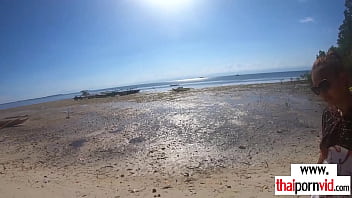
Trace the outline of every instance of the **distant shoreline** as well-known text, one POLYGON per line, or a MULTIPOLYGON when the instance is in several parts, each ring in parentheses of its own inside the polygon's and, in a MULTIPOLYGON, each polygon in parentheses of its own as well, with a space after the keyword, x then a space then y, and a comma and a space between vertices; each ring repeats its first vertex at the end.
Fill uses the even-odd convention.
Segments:
MULTIPOLYGON (((196 78, 180 80, 160 82, 152 83, 141 84, 111 88, 102 89, 94 90, 88 90, 88 92, 95 94, 102 92, 120 90, 138 89, 142 92, 161 92, 168 91, 175 87, 179 86, 191 88, 199 88, 214 87, 230 85, 239 85, 252 84, 265 83, 282 82, 295 80, 300 79, 302 75, 308 72, 308 70, 304 70, 300 71, 277 72, 267 73, 250 74, 236 75, 229 75, 213 77, 208 77, 196 78)), ((45 102, 60 101, 58 100, 69 99, 76 97, 74 96, 80 95, 80 92, 76 92, 72 93, 64 94, 59 94, 38 98, 23 100, 1 104, 0 105, 0 110, 35 104, 39 104, 45 102)))
MULTIPOLYGON (((289 84, 293 83, 306 84, 306 80, 298 79, 294 79, 289 81, 271 82, 252 83, 244 84, 227 85, 219 86, 206 87, 198 88, 191 88, 191 90, 185 92, 197 92, 207 90, 218 90, 230 88, 248 88, 260 86, 262 85, 266 87, 267 86, 278 84, 289 84)), ((46 101, 38 103, 31 104, 1 109, 1 104, 0 105, 0 113, 4 111, 11 110, 9 111, 15 110, 19 108, 31 108, 32 106, 43 105, 53 103, 58 103, 62 102, 71 101, 74 103, 76 103, 80 101, 74 101, 73 98, 65 98, 60 100, 46 101)), ((117 96, 113 97, 103 98, 89 99, 85 99, 80 102, 84 103, 86 101, 91 102, 95 101, 93 102, 108 100, 112 100, 116 99, 117 100, 121 97, 125 98, 125 96, 117 96)), ((171 92, 173 87, 169 87, 171 88, 168 90, 157 92, 147 92, 147 91, 138 93, 136 94, 142 97, 145 95, 154 94, 165 94, 171 92)), ((134 98, 135 93, 129 96, 134 98)), ((35 99, 29 99, 32 100, 37 100, 35 99)), ((9 104, 11 103, 7 103, 5 104, 9 104)), ((17 102, 12 102, 15 103, 17 102)))

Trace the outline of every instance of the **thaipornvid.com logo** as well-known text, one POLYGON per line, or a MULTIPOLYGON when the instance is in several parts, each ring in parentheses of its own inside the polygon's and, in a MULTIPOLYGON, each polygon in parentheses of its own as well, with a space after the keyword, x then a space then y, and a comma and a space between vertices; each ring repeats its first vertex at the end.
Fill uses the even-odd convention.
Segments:
POLYGON ((291 176, 275 176, 275 195, 350 195, 351 185, 351 181, 350 176, 337 176, 337 164, 291 164, 291 176))

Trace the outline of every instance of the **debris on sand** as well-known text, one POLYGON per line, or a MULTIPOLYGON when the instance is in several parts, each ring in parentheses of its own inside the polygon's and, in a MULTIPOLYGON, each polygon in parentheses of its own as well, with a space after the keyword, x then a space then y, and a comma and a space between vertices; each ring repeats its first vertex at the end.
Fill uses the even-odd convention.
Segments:
POLYGON ((69 145, 75 148, 79 148, 79 147, 83 146, 84 143, 88 141, 85 139, 79 139, 77 140, 76 140, 70 143, 69 145))
POLYGON ((133 138, 129 140, 129 143, 136 144, 136 143, 140 143, 145 141, 147 140, 143 137, 135 137, 137 138, 133 138))
POLYGON ((173 88, 172 91, 177 92, 181 92, 190 90, 190 88, 179 87, 177 88, 173 88))
POLYGON ((7 127, 13 127, 21 124, 28 120, 28 115, 21 115, 23 116, 19 116, 7 117, 1 120, 0 121, 0 129, 7 127))

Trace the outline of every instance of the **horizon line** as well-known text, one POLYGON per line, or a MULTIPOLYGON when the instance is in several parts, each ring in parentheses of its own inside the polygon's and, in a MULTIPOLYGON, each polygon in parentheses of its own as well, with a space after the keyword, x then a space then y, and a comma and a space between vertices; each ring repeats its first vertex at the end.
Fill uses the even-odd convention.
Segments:
MULTIPOLYGON (((156 83, 169 82, 173 82, 190 78, 200 78, 198 77, 188 77, 184 76, 183 78, 179 78, 171 80, 172 79, 167 79, 155 81, 140 82, 135 84, 130 84, 120 85, 112 87, 96 89, 83 89, 80 91, 74 91, 67 93, 61 93, 50 95, 40 97, 36 97, 27 99, 17 100, 10 102, 0 103, 0 105, 4 105, 14 103, 20 102, 33 100, 46 98, 56 96, 74 94, 74 93, 78 93, 84 90, 89 91, 100 91, 100 90, 116 88, 122 87, 142 85, 156 83)), ((268 72, 248 73, 243 73, 227 72, 210 74, 207 76, 200 76, 202 77, 209 78, 224 76, 238 75, 238 74, 242 75, 261 74, 271 73, 290 72, 304 71, 308 71, 311 69, 303 69, 303 67, 298 70, 290 70, 276 71, 268 72), (228 73, 228 75, 223 75, 221 74, 225 74, 228 73)))

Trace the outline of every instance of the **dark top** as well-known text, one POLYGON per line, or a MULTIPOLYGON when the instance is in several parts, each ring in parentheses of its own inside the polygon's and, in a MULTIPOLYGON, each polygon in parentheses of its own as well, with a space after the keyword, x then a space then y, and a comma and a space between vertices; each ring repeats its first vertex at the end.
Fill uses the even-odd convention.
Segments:
POLYGON ((352 150, 352 117, 350 112, 348 117, 342 117, 340 113, 336 109, 330 108, 326 108, 323 113, 322 118, 322 139, 320 145, 320 149, 326 149, 330 147, 331 146, 338 145, 346 148, 350 150, 352 150))

